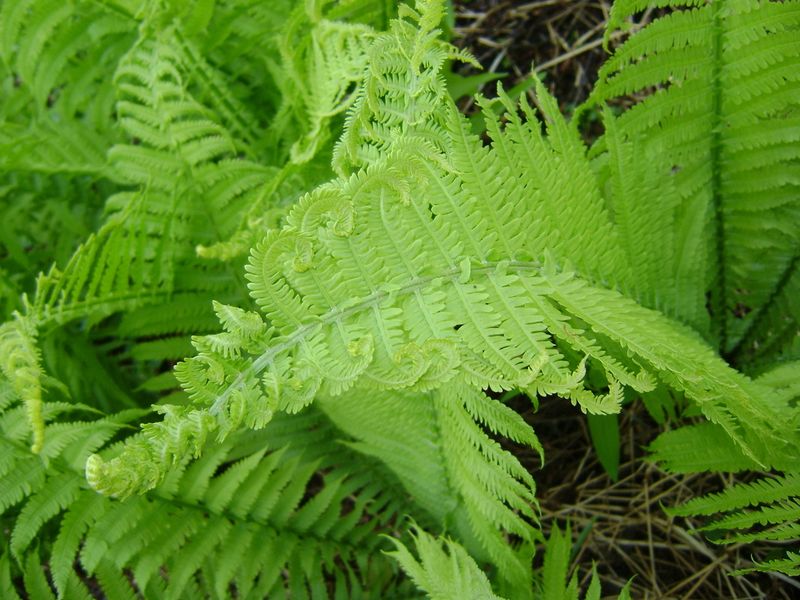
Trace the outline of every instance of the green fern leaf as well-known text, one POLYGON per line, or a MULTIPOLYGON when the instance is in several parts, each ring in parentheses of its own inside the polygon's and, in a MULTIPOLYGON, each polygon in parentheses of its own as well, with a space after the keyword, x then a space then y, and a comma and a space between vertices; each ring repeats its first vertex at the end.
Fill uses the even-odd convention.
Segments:
POLYGON ((800 494, 800 476, 796 474, 789 474, 785 477, 774 479, 762 479, 752 483, 737 485, 722 493, 712 494, 705 497, 694 499, 679 507, 670 509, 671 514, 682 516, 691 515, 710 515, 714 513, 729 511, 765 503, 778 501, 782 498, 800 494))
MULTIPOLYGON (((570 567, 573 551, 570 528, 568 523, 564 533, 554 522, 544 550, 544 562, 541 573, 541 581, 537 582, 536 597, 545 600, 579 600, 579 593, 578 572, 569 577, 570 567)), ((595 564, 593 564, 591 576, 583 600, 600 600, 601 587, 595 564)), ((631 581, 628 581, 617 596, 617 600, 630 600, 630 589, 631 581)))
POLYGON ((569 526, 563 534, 556 525, 551 532, 547 545, 542 573, 542 598, 565 598, 571 550, 571 532, 569 526))
MULTIPOLYGON (((677 9, 646 26, 620 47, 601 69, 600 80, 584 110, 624 95, 645 92, 643 99, 617 117, 616 130, 646 155, 652 153, 650 175, 677 205, 674 231, 681 257, 703 256, 701 263, 680 265, 659 287, 666 290, 673 281, 695 294, 694 305, 701 303, 706 287, 704 261, 714 275, 711 286, 713 333, 723 353, 743 364, 754 352, 763 353, 763 335, 776 317, 773 308, 795 284, 799 235, 797 214, 798 114, 796 100, 800 87, 796 66, 800 53, 800 8, 797 2, 750 2, 745 0, 636 2, 616 2, 609 24, 609 33, 627 17, 649 6, 671 6, 677 9)), ((681 309, 680 318, 694 325, 700 324, 694 311, 681 309)), ((786 326, 797 332, 797 321, 793 318, 786 326)), ((782 350, 773 346, 771 356, 782 350)))
POLYGON ((85 532, 98 513, 103 509, 104 499, 98 495, 92 496, 84 493, 76 502, 71 504, 69 512, 61 521, 59 533, 54 542, 51 557, 50 565, 53 582, 57 590, 61 591, 66 596, 66 588, 68 579, 74 575, 73 564, 85 532))
MULTIPOLYGON (((71 440, 61 455, 83 448, 74 465, 57 458, 44 467, 40 458, 7 437, 1 438, 4 450, 0 470, 20 508, 11 538, 12 549, 22 561, 40 568, 39 554, 28 546, 34 537, 43 536, 51 519, 59 522, 51 555, 47 561, 53 584, 60 598, 82 597, 84 588, 76 576, 75 562, 112 597, 131 596, 131 587, 123 572, 129 568, 140 591, 149 597, 180 598, 197 590, 201 570, 205 573, 205 584, 223 597, 232 588, 242 595, 271 596, 286 588, 296 597, 328 597, 327 585, 340 564, 349 565, 346 576, 338 576, 337 593, 353 597, 377 597, 385 591, 403 589, 391 565, 378 551, 382 542, 376 531, 389 531, 399 512, 412 513, 413 507, 399 498, 397 484, 375 463, 337 445, 333 427, 319 414, 300 419, 274 420, 265 436, 241 438, 223 445, 212 445, 201 459, 176 470, 150 495, 121 503, 111 501, 86 488, 79 469, 88 451, 80 439, 71 440), (37 476, 15 484, 16 474, 34 471, 37 476), (280 575, 285 568, 293 575, 288 583, 280 575)), ((24 584, 30 593, 49 582, 31 569, 24 584)), ((16 414, 15 421, 25 426, 23 414, 16 414)), ((2 415, 8 426, 13 413, 2 415)), ((94 422, 102 432, 104 420, 94 422)))
POLYGON ((462 386, 454 386, 424 395, 389 393, 371 393, 368 403, 356 395, 320 399, 320 407, 339 427, 357 440, 350 445, 355 449, 377 458, 394 471, 416 502, 440 523, 447 524, 474 557, 479 557, 496 565, 501 576, 519 596, 530 589, 529 563, 532 558, 533 542, 538 538, 536 504, 533 479, 517 460, 482 431, 481 424, 491 431, 499 431, 507 437, 542 451, 534 433, 515 412, 478 392, 462 386), (507 535, 518 537, 522 542, 513 546, 508 543, 507 535))
MULTIPOLYGON (((792 472, 777 478, 764 478, 748 484, 737 484, 722 492, 693 499, 683 505, 669 509, 670 514, 682 516, 707 515, 717 516, 700 530, 718 535, 711 539, 717 543, 742 543, 765 542, 796 543, 800 536, 800 474, 792 472)), ((755 570, 767 571, 774 570, 793 576, 800 572, 800 555, 792 548, 785 553, 784 557, 755 563, 756 567, 740 570, 740 574, 755 570)))
POLYGON ((8 123, 0 127, 0 165, 3 169, 11 171, 23 171, 52 174, 57 173, 87 174, 97 177, 102 177, 110 175, 105 155, 108 140, 83 126, 76 126, 73 122, 59 123, 42 122, 29 127, 8 123))
POLYGON ((65 3, 48 0, 25 0, 21 2, 5 2, 0 10, 0 55, 18 76, 20 90, 33 102, 33 113, 52 113, 62 121, 80 120, 85 128, 106 135, 112 135, 109 125, 113 108, 113 88, 106 74, 113 69, 133 39, 137 22, 123 10, 100 4, 82 1, 65 3))
POLYGON ((500 600, 500 596, 495 595, 487 578, 463 547, 448 539, 440 540, 417 528, 413 530, 412 537, 420 559, 415 558, 407 548, 398 540, 392 539, 396 549, 387 554, 393 557, 414 581, 419 589, 425 592, 433 600, 448 600, 454 598, 460 598, 472 600, 500 600))
POLYGON ((25 566, 23 576, 24 585, 32 597, 39 598, 43 600, 57 600, 50 587, 38 558, 38 553, 30 553, 25 562, 25 566))
POLYGON ((679 473, 689 473, 710 471, 735 472, 758 468, 757 463, 747 457, 722 428, 714 424, 708 423, 682 427, 661 434, 649 447, 653 460, 661 464, 669 471, 679 473))
POLYGON ((21 600, 21 599, 12 580, 11 573, 11 564, 10 553, 4 550, 0 557, 0 591, 2 591, 3 597, 12 600, 21 600))
POLYGON ((28 499, 16 522, 11 538, 11 550, 16 556, 20 556, 22 552, 35 537, 42 525, 76 500, 80 485, 80 479, 73 474, 65 474, 48 480, 46 484, 28 499))
MULTIPOLYGON (((301 49, 291 62, 297 65, 294 72, 295 82, 302 97, 306 99, 308 118, 307 133, 291 147, 292 162, 302 163, 311 159, 321 145, 325 143, 330 119, 346 111, 354 101, 354 91, 359 87, 365 71, 367 59, 367 51, 376 32, 370 27, 364 25, 323 21, 314 25, 307 49, 301 49)), ((285 47, 290 50, 294 46, 287 42, 285 47)))
POLYGON ((800 361, 795 361, 782 364, 778 364, 768 371, 761 373, 756 380, 761 384, 769 386, 774 392, 776 396, 776 404, 789 403, 800 395, 800 361))

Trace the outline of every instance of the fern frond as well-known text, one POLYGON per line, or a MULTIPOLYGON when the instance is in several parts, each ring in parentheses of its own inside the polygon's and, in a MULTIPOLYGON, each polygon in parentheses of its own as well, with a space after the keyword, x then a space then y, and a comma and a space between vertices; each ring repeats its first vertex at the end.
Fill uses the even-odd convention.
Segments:
POLYGON ((365 78, 358 90, 346 120, 344 133, 338 142, 334 153, 333 166, 340 174, 349 173, 374 161, 387 153, 395 139, 406 135, 423 143, 436 144, 444 127, 442 106, 447 104, 447 93, 439 72, 447 58, 475 62, 472 58, 440 40, 438 27, 444 6, 440 1, 419 3, 419 12, 414 11, 407 5, 403 5, 401 15, 408 18, 392 20, 388 33, 377 37, 369 50, 365 78))
POLYGON ((659 159, 658 155, 642 156, 643 150, 624 136, 607 107, 604 114, 606 152, 597 157, 593 163, 619 235, 619 238, 632 272, 621 285, 626 293, 646 306, 657 309, 669 316, 689 323, 698 331, 707 332, 709 328, 705 299, 700 292, 692 287, 692 283, 705 267, 702 254, 688 252, 684 244, 689 243, 699 232, 685 240, 675 234, 678 198, 668 182, 661 181, 649 166, 659 159), (666 274, 674 274, 674 287, 662 283, 666 274), (642 251, 641 240, 647 240, 648 252, 642 251))
POLYGON ((700 515, 710 515, 760 505, 758 504, 776 502, 789 497, 800 495, 800 475, 791 473, 779 478, 761 479, 749 484, 738 484, 721 493, 710 494, 703 497, 691 500, 682 506, 669 509, 669 513, 677 516, 700 515))
POLYGON ((705 0, 615 0, 612 6, 608 21, 606 27, 604 42, 607 46, 609 40, 609 36, 621 27, 626 20, 638 13, 652 7, 663 8, 674 8, 685 7, 689 8, 703 5, 705 0))
POLYGON ((800 257, 796 256, 783 272, 769 303, 763 306, 754 318, 752 327, 742 339, 733 355, 735 359, 740 361, 756 373, 772 367, 775 363, 800 360, 800 348, 797 332, 800 327, 800 266, 800 257))
POLYGON ((15 394, 24 404, 33 432, 32 448, 35 453, 41 451, 44 441, 44 420, 42 414, 42 383, 43 375, 40 352, 36 344, 36 332, 24 319, 18 319, 0 325, 0 371, 9 382, 15 394))
POLYGON ((243 102, 231 90, 225 73, 216 65, 210 63, 198 46, 198 42, 188 38, 182 28, 174 28, 173 39, 175 49, 179 51, 181 62, 190 78, 198 87, 193 92, 199 102, 209 107, 219 120, 224 130, 229 131, 233 138, 237 140, 239 150, 252 160, 257 158, 259 146, 259 138, 265 134, 259 124, 259 120, 251 109, 249 104, 243 102))
MULTIPOLYGON (((29 594, 43 600, 55 600, 55 596, 51 589, 44 573, 43 565, 41 565, 38 559, 37 553, 31 553, 27 558, 25 563, 23 577, 24 585, 29 594)), ((12 593, 16 596, 16 590, 12 593)))
MULTIPOLYGON (((120 94, 117 109, 122 126, 130 136, 141 141, 138 145, 117 144, 108 154, 116 177, 123 183, 140 185, 138 191, 117 193, 106 202, 110 214, 101 229, 77 249, 63 270, 52 268, 38 279, 36 294, 25 310, 23 318, 32 331, 90 316, 96 322, 117 311, 157 305, 162 318, 184 314, 182 305, 210 293, 221 298, 230 288, 224 278, 228 273, 226 266, 205 262, 195 256, 196 245, 222 239, 237 225, 237 217, 271 172, 252 164, 247 182, 235 182, 235 177, 243 172, 243 162, 232 158, 237 146, 231 138, 187 92, 179 55, 172 45, 145 39, 121 60, 115 81, 120 94), (166 309, 174 298, 171 313, 166 309)), ((161 341, 157 346, 137 349, 140 358, 182 358, 190 348, 187 342, 161 341)), ((188 329, 197 331, 200 320, 195 320, 188 329)), ((176 334, 176 328, 164 333, 176 334)), ((211 314, 206 300, 206 314, 211 314)))
POLYGON ((112 71, 135 37, 136 21, 122 11, 100 3, 82 1, 65 3, 48 0, 25 0, 21 2, 4 2, 0 14, 0 57, 18 77, 21 91, 28 93, 33 102, 33 114, 55 113, 62 120, 80 120, 86 128, 99 132, 110 133, 109 126, 114 103, 113 88, 107 74, 112 71))
POLYGON ((308 161, 327 140, 328 122, 337 115, 345 112, 352 104, 365 72, 368 50, 372 44, 376 31, 369 26, 323 20, 314 24, 310 39, 303 35, 310 47, 295 51, 290 43, 292 32, 287 35, 286 49, 297 54, 286 57, 286 61, 295 68, 291 70, 297 90, 305 100, 308 123, 305 135, 293 144, 291 151, 292 162, 301 163, 308 161))
MULTIPOLYGON (((717 543, 787 542, 795 544, 800 537, 800 474, 793 472, 776 478, 764 478, 751 483, 735 485, 724 491, 694 499, 680 506, 669 509, 668 513, 679 516, 716 515, 712 521, 700 529, 717 535, 711 540, 717 543)), ((756 563, 755 567, 739 571, 744 572, 755 570, 773 570, 796 576, 800 569, 800 556, 796 551, 788 550, 782 559, 774 559, 756 563)))
MULTIPOLYGON (((43 177, 40 173, 6 173, 0 186, 0 202, 4 203, 3 222, 0 228, 0 250, 3 254, 3 270, 7 275, 6 283, 19 291, 18 296, 34 292, 36 276, 40 271, 49 269, 52 264, 65 265, 76 249, 97 225, 106 195, 116 189, 113 184, 84 177, 54 175, 43 177), (81 206, 75 206, 74 197, 82 198, 81 206)), ((18 297, 13 305, 20 311, 23 307, 18 297)), ((7 312, 6 320, 11 317, 11 312, 7 312)))
MULTIPOLYGON (((541 594, 543 598, 556 597, 562 597, 566 595, 567 582, 571 550, 571 531, 569 525, 563 534, 556 523, 553 528, 547 541, 542 572, 542 585, 541 594)), ((573 595, 577 596, 577 589, 573 595)))
MULTIPOLYGON (((680 243, 680 256, 702 256, 714 278, 710 285, 713 333, 722 352, 741 364, 762 339, 760 334, 778 320, 763 321, 775 303, 781 302, 800 248, 797 170, 800 159, 798 130, 800 82, 795 65, 800 57, 800 5, 796 2, 728 0, 711 2, 615 2, 609 32, 626 17, 649 6, 671 6, 677 9, 649 24, 620 47, 601 69, 599 82, 584 110, 635 92, 645 97, 616 118, 616 128, 645 155, 652 155, 649 169, 660 188, 677 193, 674 234, 680 243)), ((680 283, 679 272, 661 282, 661 290, 675 283, 696 291, 708 289, 703 268, 684 270, 690 288, 680 283)), ((692 312, 682 312, 681 318, 693 325, 698 322, 692 312)), ((796 320, 787 325, 796 333, 796 320)), ((642 248, 652 245, 642 238, 642 248)))
POLYGON ((711 471, 726 472, 736 472, 757 469, 759 465, 744 454, 723 428, 710 423, 687 426, 662 433, 648 446, 652 459, 671 472, 680 473, 690 473, 711 471))
MULTIPOLYGON (((6 413, 0 422, 3 428, 1 470, 6 485, 0 496, 0 515, 16 512, 10 547, 22 563, 37 552, 31 543, 49 527, 57 532, 48 561, 51 582, 60 597, 71 598, 76 559, 85 573, 124 597, 132 593, 124 572, 129 568, 141 593, 149 597, 182 598, 199 583, 222 598, 233 588, 242 596, 266 597, 285 591, 296 597, 328 597, 327 586, 336 573, 335 594, 351 597, 376 597, 404 589, 391 563, 378 550, 385 544, 376 532, 389 530, 400 513, 413 514, 413 507, 401 499, 396 482, 374 462, 338 445, 334 428, 320 414, 307 414, 304 418, 276 419, 262 436, 233 439, 223 445, 211 445, 200 461, 184 461, 152 494, 122 502, 111 501, 86 488, 81 469, 88 453, 99 449, 117 429, 109 420, 48 424, 49 428, 81 432, 65 441, 47 464, 15 441, 26 437, 27 423, 21 414, 6 413), (287 581, 280 575, 285 569, 291 574, 287 581), (13 433, 11 425, 22 428, 13 433)), ((46 445, 59 445, 57 431, 47 431, 46 445)))
MULTIPOLYGON (((116 109, 125 132, 131 137, 133 144, 116 144, 108 155, 114 170, 105 167, 105 160, 92 159, 120 182, 145 186, 136 195, 119 195, 108 201, 112 211, 124 207, 96 238, 86 243, 63 273, 56 271, 41 279, 33 310, 28 311, 37 328, 50 321, 64 323, 94 311, 95 317, 144 304, 162 303, 187 283, 196 289, 198 281, 182 283, 173 281, 187 267, 211 282, 220 275, 207 272, 216 266, 194 260, 195 247, 205 247, 226 238, 242 225, 244 208, 252 215, 265 207, 263 188, 278 171, 234 158, 237 152, 251 153, 246 143, 235 141, 188 92, 189 80, 199 82, 202 96, 210 98, 215 109, 223 107, 222 118, 236 112, 236 102, 225 90, 219 73, 203 60, 193 42, 182 34, 180 27, 171 27, 156 40, 142 37, 123 58, 117 51, 115 62, 101 64, 116 72, 112 89, 118 95, 116 109), (160 242, 153 238, 153 231, 160 229, 166 235, 160 242), (98 279, 88 278, 89 271, 98 272, 98 279), (146 226, 140 219, 155 221, 146 226), (203 206, 210 197, 211 207, 203 206), (169 255, 174 247, 180 253, 169 255)), ((52 150, 38 145, 35 152, 47 158, 25 156, 25 145, 15 141, 15 153, 26 160, 21 166, 29 169, 62 170, 70 164, 59 158, 66 150, 77 171, 98 170, 77 159, 93 144, 82 144, 81 152, 70 152, 67 146, 56 143, 52 150)), ((69 38, 69 24, 101 30, 106 26, 91 7, 79 3, 48 24, 69 38)), ((26 9, 8 18, 8 36, 36 26, 26 22, 26 9)), ((119 23, 136 24, 127 16, 114 13, 119 23)), ((46 14, 45 8, 37 4, 32 10, 37 14, 46 14)), ((67 131, 80 128, 67 121, 62 127, 67 131)), ((240 119, 226 119, 236 124, 235 131, 242 131, 240 119)), ((156 20, 163 17, 158 10, 147 17, 156 20)), ((11 53, 15 43, 10 37, 7 46, 11 53)), ((152 30, 143 26, 143 35, 152 30)))
POLYGON ((800 394, 800 361, 794 361, 779 364, 773 368, 759 375, 756 381, 771 388, 776 396, 776 404, 784 403, 790 404, 790 401, 795 400, 800 394))
POLYGON ((11 537, 11 550, 17 557, 28 546, 44 523, 59 513, 76 500, 81 483, 80 477, 75 474, 64 474, 48 480, 44 486, 31 495, 16 520, 15 527, 11 537))
MULTIPOLYGON (((544 549, 544 559, 541 574, 541 581, 537 581, 535 597, 544 600, 556 599, 571 600, 578 600, 580 592, 577 571, 569 577, 571 559, 573 550, 570 527, 568 523, 566 529, 563 533, 557 523, 553 523, 552 528, 544 549)), ((600 600, 601 587, 595 564, 593 566, 591 576, 583 600, 600 600)), ((630 600, 630 581, 623 587, 616 600, 630 600)))
POLYGON ((497 566, 500 576, 519 598, 530 589, 530 565, 534 542, 538 537, 536 504, 533 479, 514 457, 498 445, 484 430, 499 431, 503 436, 541 451, 541 447, 531 428, 512 410, 465 386, 454 385, 427 394, 373 393, 367 399, 354 394, 319 400, 320 407, 336 425, 357 440, 350 445, 359 451, 379 459, 394 472, 417 503, 438 523, 445 523, 474 557, 481 557, 497 566), (522 543, 510 545, 508 535, 518 538, 522 543))
POLYGON ((756 563, 756 567, 747 569, 741 569, 735 572, 737 574, 744 574, 755 570, 762 571, 771 571, 780 572, 793 577, 800 576, 800 552, 794 552, 788 551, 783 559, 775 559, 762 561, 756 563))
POLYGON ((492 591, 489 580, 462 546, 450 539, 438 539, 416 527, 411 534, 420 559, 415 558, 404 544, 398 540, 392 539, 396 549, 387 553, 396 560, 407 574, 412 578, 419 589, 423 591, 433 600, 448 600, 454 598, 460 598, 472 600, 503 600, 492 591))
MULTIPOLYGON (((51 521, 66 510, 68 515, 62 522, 61 532, 56 538, 53 555, 48 562, 48 569, 59 597, 89 597, 73 566, 75 555, 87 517, 96 515, 91 510, 106 500, 87 491, 81 473, 81 467, 89 453, 96 451, 128 420, 139 413, 85 422, 51 422, 60 415, 82 409, 76 406, 46 403, 42 412, 47 423, 44 445, 37 456, 21 444, 30 434, 28 421, 19 409, 8 410, 0 418, 0 444, 2 451, 0 470, 3 474, 4 488, 0 498, 0 518, 6 519, 11 512, 14 525, 3 524, 11 530, 11 551, 23 569, 24 587, 32 597, 53 597, 48 580, 41 571, 40 554, 35 543, 51 521), (72 515, 71 511, 80 506, 82 512, 72 515)), ((16 597, 14 583, 4 584, 4 597, 16 597)))
POLYGON ((107 140, 84 126, 69 122, 55 123, 45 121, 29 127, 12 124, 6 124, 0 128, 0 166, 4 170, 21 172, 86 174, 96 177, 105 177, 110 175, 105 155, 107 140))
MULTIPOLYGON (((342 463, 331 465, 330 438, 324 443, 325 428, 312 434, 322 445, 303 447, 310 440, 295 430, 296 442, 264 457, 264 449, 247 455, 216 477, 210 477, 232 448, 212 452, 171 481, 165 482, 165 492, 156 492, 155 503, 167 508, 172 497, 177 504, 166 512, 178 511, 180 527, 165 517, 163 536, 133 540, 133 553, 124 529, 138 523, 143 526, 151 514, 165 514, 158 506, 146 507, 133 523, 117 528, 112 536, 106 535, 102 527, 88 534, 84 555, 89 562, 101 553, 117 548, 129 554, 137 582, 156 577, 158 568, 164 563, 170 576, 166 597, 179 597, 199 567, 208 561, 213 578, 205 583, 222 595, 233 585, 241 595, 270 596, 286 586, 298 597, 328 595, 322 591, 336 564, 349 565, 349 575, 338 579, 338 593, 354 597, 377 594, 394 578, 376 551, 380 541, 373 531, 394 516, 395 502, 391 495, 392 489, 372 473, 353 471, 342 463), (321 489, 311 480, 320 469, 327 470, 321 489), (290 569, 290 581, 283 581, 281 569, 290 569), (196 507, 188 510, 179 508, 188 499, 196 507), (204 512, 211 513, 205 523, 202 518, 204 512), (372 515, 372 506, 381 513, 372 515)), ((114 518, 109 513, 103 522, 114 518)), ((128 502, 142 502, 141 497, 128 502)))

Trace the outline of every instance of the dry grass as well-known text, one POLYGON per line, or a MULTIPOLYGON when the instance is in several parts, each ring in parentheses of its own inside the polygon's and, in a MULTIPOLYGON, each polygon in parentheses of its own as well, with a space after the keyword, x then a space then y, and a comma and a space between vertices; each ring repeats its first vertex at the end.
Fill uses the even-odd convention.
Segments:
MULTIPOLYGON (((781 600, 800 598, 800 583, 784 576, 767 574, 732 576, 734 570, 752 565, 750 546, 715 546, 690 530, 701 523, 667 517, 662 507, 675 505, 696 496, 720 489, 731 481, 718 475, 671 476, 646 461, 645 447, 661 431, 638 403, 624 412, 621 423, 622 451, 619 482, 610 481, 595 457, 584 417, 563 400, 543 401, 543 409, 534 415, 528 405, 526 415, 545 445, 547 464, 543 469, 534 453, 524 453, 521 458, 536 478, 546 532, 554 521, 571 523, 574 540, 582 532, 587 534, 574 560, 580 574, 587 577, 595 561, 606 594, 616 594, 631 577, 633 599, 758 599, 781 600)), ((470 50, 487 71, 508 73, 503 83, 508 87, 526 79, 533 65, 567 113, 587 97, 606 54, 601 42, 611 3, 606 0, 478 0, 456 2, 455 43, 470 50)), ((653 13, 645 13, 637 27, 649 21, 653 13)), ((519 399, 519 407, 524 413, 527 400, 519 399)), ((482 91, 491 97, 494 83, 482 91)), ((469 111, 471 107, 467 102, 462 108, 469 111)))
MULTIPOLYGON (((470 50, 487 71, 507 73, 504 83, 509 86, 521 82, 534 69, 543 79, 567 112, 586 98, 596 79, 597 71, 607 55, 602 45, 605 24, 610 10, 610 2, 606 0, 542 0, 525 2, 518 0, 476 0, 455 2, 455 43, 470 50)), ((649 21, 652 14, 649 10, 634 27, 639 27, 649 21)), ((622 38, 623 34, 614 34, 611 39, 611 48, 622 38)), ((489 84, 484 91, 491 96, 493 84, 489 84)))
POLYGON ((567 519, 571 523, 574 540, 583 530, 588 533, 576 556, 575 563, 581 575, 586 576, 595 561, 606 594, 616 594, 632 576, 632 597, 645 600, 661 599, 734 600, 756 599, 783 600, 800 597, 800 584, 783 576, 764 574, 731 577, 733 570, 751 565, 750 547, 741 545, 723 546, 713 544, 689 530, 701 524, 682 518, 674 519, 666 515, 662 507, 676 505, 698 495, 718 490, 730 480, 711 474, 680 476, 667 474, 646 460, 646 445, 661 431, 638 402, 626 409, 621 420, 621 461, 618 482, 611 481, 596 459, 583 415, 562 399, 544 400, 538 414, 528 410, 526 417, 536 430, 545 447, 547 464, 541 469, 534 454, 522 457, 536 479, 546 532, 556 520, 562 528, 567 519))
POLYGON ((490 72, 507 72, 510 85, 519 82, 529 74, 532 67, 544 76, 552 91, 560 101, 568 105, 575 105, 585 98, 596 76, 596 72, 605 55, 601 45, 604 24, 608 14, 608 1, 541 0, 532 2, 524 2, 509 0, 479 0, 456 3, 456 43, 470 49, 482 65, 490 72))

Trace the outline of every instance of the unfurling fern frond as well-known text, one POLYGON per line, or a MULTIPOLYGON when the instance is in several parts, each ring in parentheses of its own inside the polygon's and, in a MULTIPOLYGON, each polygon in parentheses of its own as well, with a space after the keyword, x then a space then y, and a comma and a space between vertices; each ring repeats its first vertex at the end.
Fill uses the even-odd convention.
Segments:
POLYGON ((282 165, 269 182, 251 202, 236 231, 226 240, 207 247, 202 245, 197 249, 201 256, 225 260, 246 255, 260 240, 265 230, 278 226, 288 207, 302 195, 330 178, 331 124, 351 106, 366 72, 367 52, 375 38, 376 30, 368 25, 371 21, 364 13, 358 16, 366 19, 366 23, 341 22, 336 19, 347 13, 347 4, 312 3, 305 6, 298 6, 287 17, 285 31, 280 37, 280 72, 276 82, 283 93, 272 122, 264 135, 262 145, 273 161, 282 165))
POLYGON ((370 164, 388 152, 399 138, 408 137, 424 144, 436 144, 444 128, 443 118, 446 114, 441 108, 447 104, 448 95, 440 72, 446 60, 456 59, 477 64, 471 56, 440 40, 438 27, 443 9, 440 2, 418 2, 419 14, 407 5, 402 5, 400 13, 410 18, 392 20, 389 32, 376 38, 368 52, 368 65, 363 83, 357 91, 352 108, 349 112, 344 132, 336 146, 333 162, 334 167, 341 175, 370 164))
POLYGON ((44 375, 41 365, 41 355, 36 343, 36 332, 25 320, 18 320, 0 324, 0 371, 9 383, 15 397, 22 399, 32 431, 32 450, 37 453, 43 448, 44 436, 44 420, 42 414, 43 379, 44 375))
MULTIPOLYGON (((660 193, 644 195, 640 213, 648 214, 674 204, 671 220, 663 221, 674 244, 676 261, 663 263, 664 275, 657 283, 658 294, 667 297, 677 290, 674 314, 704 332, 709 327, 703 321, 706 290, 711 294, 712 323, 708 334, 729 358, 744 366, 756 357, 761 360, 786 358, 798 328, 797 264, 800 253, 800 75, 797 66, 800 55, 800 3, 793 1, 716 0, 712 2, 685 0, 655 2, 628 0, 614 3, 609 32, 633 14, 650 6, 670 6, 677 9, 646 26, 615 51, 601 69, 600 80, 583 110, 634 93, 645 97, 620 113, 606 139, 612 152, 607 169, 614 169, 613 147, 620 138, 635 146, 638 154, 649 157, 647 178, 660 193)), ((663 229, 655 238, 649 234, 635 237, 642 254, 648 254, 664 235, 663 229)))
MULTIPOLYGON (((38 122, 26 121, 23 101, 14 99, 2 113, 8 122, 0 126, 0 143, 8 146, 0 165, 8 170, 40 174, 63 173, 94 178, 85 186, 119 192, 108 197, 104 222, 67 260, 45 268, 19 313, 30 333, 86 319, 91 326, 118 312, 127 313, 117 334, 134 343, 130 355, 139 361, 179 360, 192 351, 186 334, 213 331, 215 321, 209 298, 247 303, 238 260, 229 265, 197 255, 236 259, 240 253, 230 246, 248 245, 253 233, 278 222, 263 220, 265 211, 291 203, 304 191, 330 175, 330 165, 294 169, 282 163, 266 165, 253 161, 261 155, 261 137, 287 148, 282 160, 288 162, 288 146, 306 132, 275 130, 268 136, 246 115, 232 91, 232 79, 259 76, 216 66, 227 44, 238 45, 246 32, 231 33, 222 23, 203 34, 212 37, 221 55, 211 52, 208 61, 198 47, 198 32, 184 20, 194 18, 165 3, 150 3, 135 15, 81 1, 60 7, 44 0, 27 2, 3 4, 3 58, 27 77, 46 77, 35 88, 61 87, 64 80, 81 80, 84 66, 93 86, 90 98, 67 100, 61 95, 38 122), (119 127, 110 131, 87 127, 90 99, 110 103, 119 127), (95 60, 86 43, 109 35, 102 59, 95 60), (48 39, 68 53, 51 65, 48 39), (115 187, 97 184, 102 177, 113 180, 115 187), (36 39, 45 46, 26 49, 36 39)), ((320 34, 320 52, 354 44, 368 26, 354 26, 332 41, 322 34, 324 19, 319 27, 298 33, 299 43, 308 46, 311 36, 320 34)), ((218 6, 220 13, 238 23, 247 17, 249 2, 233 2, 218 6)), ((304 73, 315 74, 321 85, 340 75, 304 56, 304 73)), ((273 118, 282 121, 275 111, 292 111, 309 95, 304 92, 273 108, 273 118)), ((348 104, 332 90, 330 110, 333 114, 348 104)), ((323 136, 329 116, 319 114, 313 127, 323 136)), ((272 73, 277 79, 288 76, 289 63, 285 72, 275 63, 272 73)), ((25 77, 14 98, 27 94, 29 81, 25 77)), ((306 13, 304 8, 287 9, 285 15, 306 13)), ((99 120, 113 121, 110 108, 99 120)), ((272 7, 271 18, 280 17, 277 7, 272 7)))
POLYGON ((685 393, 758 464, 774 464, 796 458, 793 433, 781 440, 781 411, 763 398, 767 390, 728 367, 693 331, 623 296, 633 274, 576 131, 559 116, 554 100, 539 85, 538 96, 547 124, 545 136, 533 111, 523 103, 524 120, 509 101, 506 127, 487 114, 491 148, 474 137, 446 94, 436 72, 443 54, 431 28, 416 29, 409 22, 396 22, 392 31, 376 40, 378 71, 400 72, 401 77, 367 79, 351 114, 340 150, 351 166, 367 166, 315 190, 293 207, 282 230, 270 232, 253 251, 247 270, 251 294, 266 319, 251 312, 247 327, 229 323, 225 332, 195 339, 198 356, 183 363, 176 373, 193 400, 193 406, 163 407, 165 421, 151 425, 109 464, 93 457, 89 470, 93 485, 107 493, 125 495, 153 486, 178 456, 199 451, 209 433, 223 437, 240 427, 262 427, 276 411, 298 412, 318 395, 368 394, 370 390, 429 390, 448 385, 560 395, 595 413, 618 412, 623 384, 645 392, 658 380, 685 393), (594 395, 581 382, 587 360, 606 370, 608 393, 594 395), (570 363, 559 347, 567 346, 586 358, 570 363), (397 86, 411 79, 418 96, 397 86))
MULTIPOLYGON (((308 122, 305 135, 292 146, 291 156, 294 163, 307 162, 327 141, 327 134, 329 130, 326 126, 330 119, 345 112, 354 101, 354 94, 364 76, 368 51, 376 31, 369 26, 324 20, 314 25, 310 39, 306 41, 310 46, 293 61, 295 81, 298 91, 305 100, 308 122)), ((286 43, 286 49, 292 48, 292 44, 286 43)))

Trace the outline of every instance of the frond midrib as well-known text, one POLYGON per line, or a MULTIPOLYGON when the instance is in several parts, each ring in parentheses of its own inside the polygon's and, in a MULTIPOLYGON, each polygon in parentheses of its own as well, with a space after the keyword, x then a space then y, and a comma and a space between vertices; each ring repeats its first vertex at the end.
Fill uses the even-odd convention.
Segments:
MULTIPOLYGON (((407 296, 434 284, 439 280, 449 280, 452 285, 460 289, 463 285, 458 280, 462 272, 461 267, 447 269, 439 273, 416 278, 405 285, 389 290, 379 290, 354 302, 348 302, 345 307, 335 306, 309 323, 302 325, 280 342, 270 347, 252 361, 247 369, 239 374, 236 378, 217 399, 209 410, 210 414, 215 415, 220 413, 231 394, 239 389, 254 376, 259 374, 272 363, 276 356, 294 347, 326 326, 332 325, 343 318, 379 307, 380 302, 389 298, 407 296)), ((532 271, 538 273, 542 271, 542 263, 538 261, 502 260, 483 261, 481 265, 470 269, 470 274, 481 274, 488 277, 499 268, 520 272, 532 271)))
POLYGON ((742 334, 738 342, 729 352, 724 355, 729 364, 738 365, 748 346, 753 342, 763 323, 769 314, 775 304, 781 297, 784 291, 791 281, 793 277, 797 276, 800 265, 800 248, 789 262, 768 299, 760 307, 747 330, 742 334))

